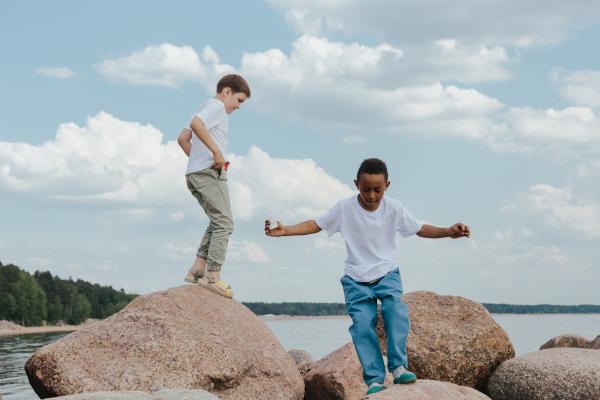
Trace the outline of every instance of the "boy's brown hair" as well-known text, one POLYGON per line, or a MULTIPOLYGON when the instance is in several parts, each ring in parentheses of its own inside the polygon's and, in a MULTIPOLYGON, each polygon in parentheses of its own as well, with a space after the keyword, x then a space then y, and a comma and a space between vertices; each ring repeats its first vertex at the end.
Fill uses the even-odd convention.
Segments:
POLYGON ((217 84, 217 93, 221 93, 222 90, 227 87, 231 88, 234 93, 243 92, 249 99, 251 95, 251 92, 248 84, 245 79, 241 76, 236 74, 229 74, 222 77, 217 84))

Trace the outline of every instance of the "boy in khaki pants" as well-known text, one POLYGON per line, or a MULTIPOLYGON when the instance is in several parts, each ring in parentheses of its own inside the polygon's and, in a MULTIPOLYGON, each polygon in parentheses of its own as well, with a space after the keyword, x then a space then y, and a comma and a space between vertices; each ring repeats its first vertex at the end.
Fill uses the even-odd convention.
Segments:
POLYGON ((240 107, 251 95, 250 88, 242 76, 230 74, 221 78, 217 85, 216 96, 203 102, 191 120, 188 128, 183 128, 178 138, 178 143, 189 158, 186 174, 187 187, 200 204, 210 221, 198 249, 195 261, 184 280, 207 288, 226 297, 234 297, 231 287, 221 279, 220 272, 226 256, 228 241, 233 231, 233 224, 227 179, 227 168, 229 163, 225 161, 224 156, 228 150, 228 116, 240 107))

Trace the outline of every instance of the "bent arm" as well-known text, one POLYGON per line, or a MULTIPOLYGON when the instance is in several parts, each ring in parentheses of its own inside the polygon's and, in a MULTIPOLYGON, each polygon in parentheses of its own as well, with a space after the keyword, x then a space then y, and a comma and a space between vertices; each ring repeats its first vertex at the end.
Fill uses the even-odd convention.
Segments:
POLYGON ((433 239, 450 237, 456 239, 462 237, 470 237, 470 228, 466 225, 462 223, 457 223, 449 227, 445 228, 443 227, 439 227, 427 224, 423 224, 422 228, 417 232, 417 235, 424 238, 429 238, 433 239))
POLYGON ((197 117, 193 117, 193 118, 190 124, 191 129, 194 133, 206 146, 214 155, 220 154, 220 149, 210 136, 209 133, 201 119, 197 117))
POLYGON ((177 141, 180 146, 186 155, 189 157, 190 151, 191 151, 191 147, 192 131, 189 129, 183 128, 185 129, 182 129, 177 139, 177 141))
POLYGON ((285 226, 279 221, 277 221, 277 225, 275 228, 271 228, 271 221, 267 220, 265 223, 265 235, 274 237, 285 236, 289 236, 302 235, 313 234, 321 231, 321 229, 314 220, 309 220, 290 226, 285 226))

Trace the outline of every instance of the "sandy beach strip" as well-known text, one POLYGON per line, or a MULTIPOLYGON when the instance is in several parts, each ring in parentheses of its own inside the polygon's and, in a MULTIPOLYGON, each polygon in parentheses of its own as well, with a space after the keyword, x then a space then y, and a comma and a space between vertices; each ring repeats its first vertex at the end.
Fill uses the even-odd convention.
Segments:
POLYGON ((71 332, 78 330, 81 326, 64 325, 62 326, 52 326, 30 327, 22 327, 18 329, 0 329, 0 336, 8 336, 21 335, 43 333, 71 332))

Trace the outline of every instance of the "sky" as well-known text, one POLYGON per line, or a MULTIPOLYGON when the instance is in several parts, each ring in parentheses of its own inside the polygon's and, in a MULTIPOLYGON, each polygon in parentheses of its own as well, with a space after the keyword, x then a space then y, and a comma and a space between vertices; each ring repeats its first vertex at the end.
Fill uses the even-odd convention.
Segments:
POLYGON ((395 197, 420 220, 440 227, 465 222, 473 230, 470 240, 399 238, 397 259, 406 292, 421 290, 466 297, 481 302, 532 304, 600 304, 600 55, 600 6, 594 1, 427 1, 289 0, 209 2, 106 1, 102 2, 0 0, 0 262, 16 264, 29 271, 46 270, 64 278, 82 279, 141 294, 181 285, 208 220, 185 185, 186 158, 175 139, 201 102, 214 94, 217 79, 230 71, 244 75, 252 90, 252 98, 230 117, 229 182, 236 227, 222 273, 240 301, 342 302, 344 298, 339 282, 344 270, 345 248, 341 235, 268 238, 262 231, 266 217, 290 224, 317 217, 339 200, 357 193, 352 181, 363 158, 379 157, 388 163, 391 185, 385 196, 395 197))

